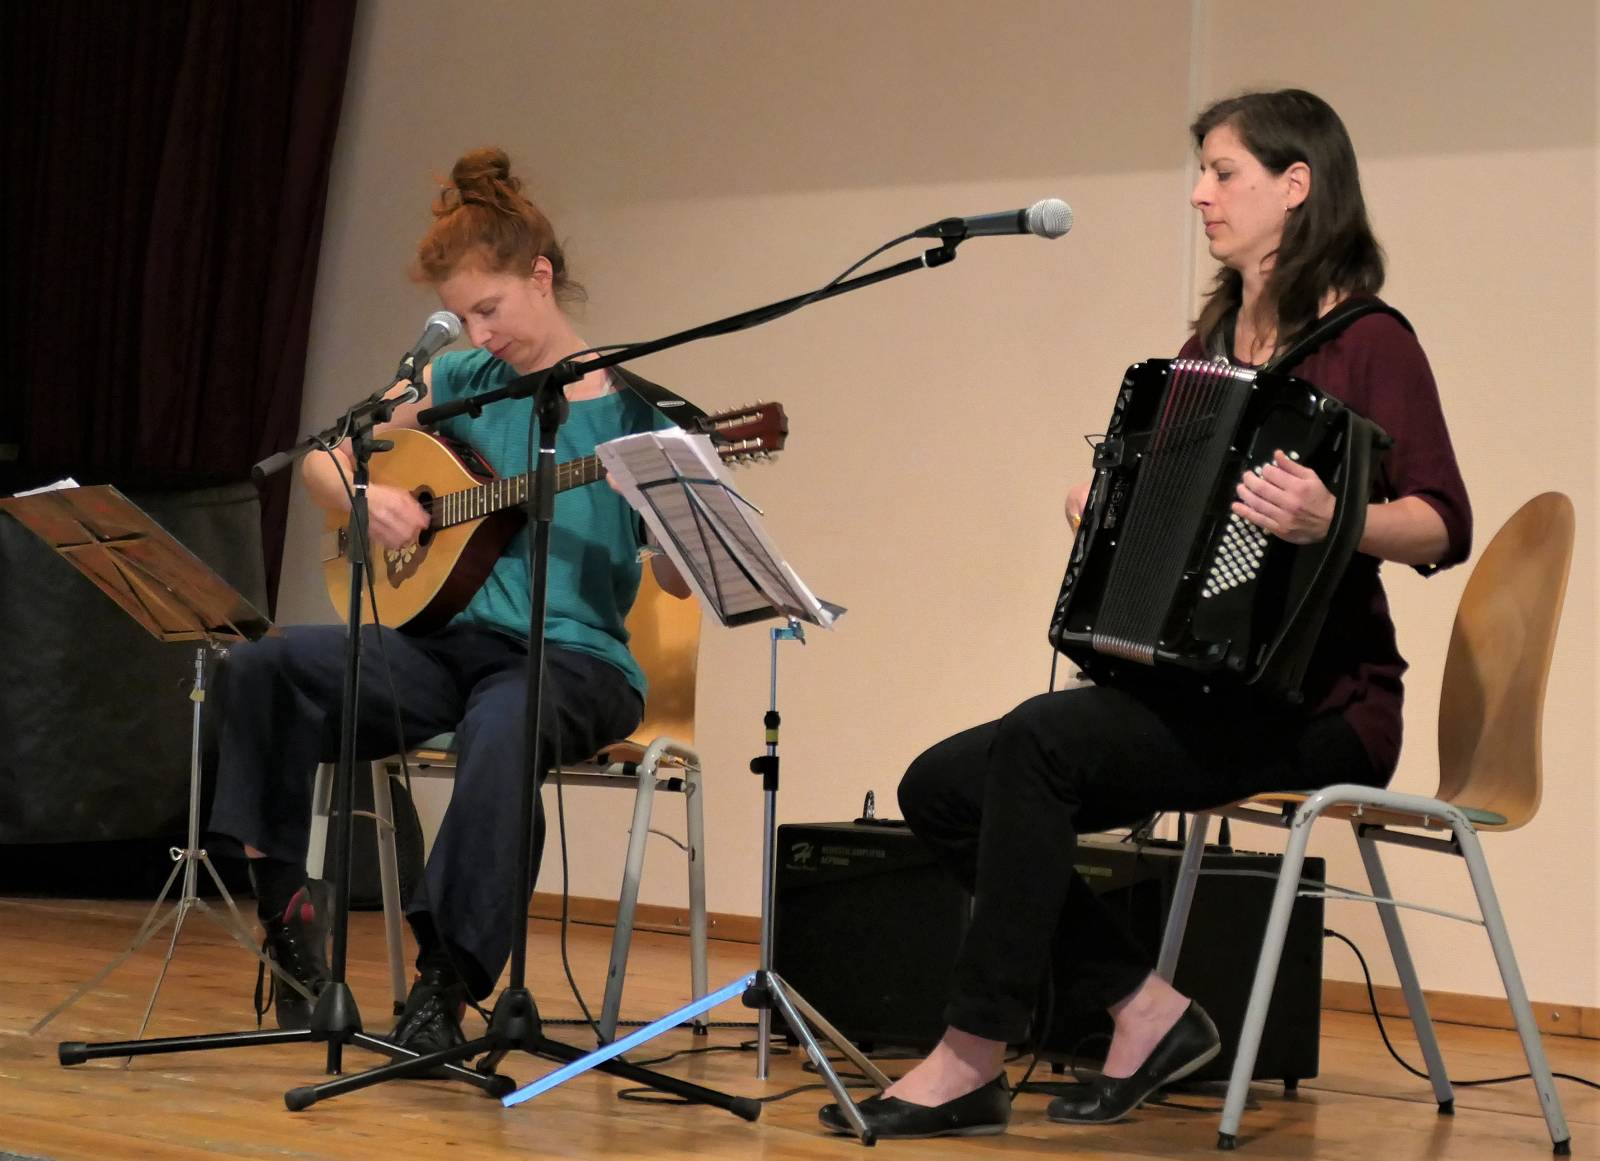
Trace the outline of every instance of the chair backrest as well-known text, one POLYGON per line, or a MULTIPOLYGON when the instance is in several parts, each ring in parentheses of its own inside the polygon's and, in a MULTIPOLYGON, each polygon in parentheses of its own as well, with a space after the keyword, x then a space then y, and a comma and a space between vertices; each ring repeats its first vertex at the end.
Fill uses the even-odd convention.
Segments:
POLYGON ((693 745, 697 667, 701 619, 699 604, 693 597, 681 600, 661 590, 648 563, 644 566, 638 595, 625 623, 630 633, 629 648, 648 680, 648 690, 643 719, 631 737, 643 745, 664 734, 688 745, 693 745))
POLYGON ((1564 493, 1548 492, 1534 497, 1513 514, 1485 548, 1468 581, 1458 606, 1445 666, 1438 724, 1440 771, 1439 799, 1503 815, 1507 822, 1489 829, 1511 829, 1527 823, 1536 813, 1541 797, 1541 720, 1549 671, 1572 557, 1575 521, 1572 502, 1564 493))

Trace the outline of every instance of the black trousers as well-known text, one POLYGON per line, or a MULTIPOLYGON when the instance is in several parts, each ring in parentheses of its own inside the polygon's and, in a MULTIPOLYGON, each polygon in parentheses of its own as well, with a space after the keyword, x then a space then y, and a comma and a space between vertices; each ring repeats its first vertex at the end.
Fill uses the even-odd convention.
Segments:
MULTIPOLYGON (((526 907, 533 885, 516 883, 525 713, 527 651, 521 643, 484 629, 457 625, 421 638, 369 626, 364 628, 355 756, 367 762, 397 753, 396 704, 407 749, 445 731, 456 731, 457 767, 450 803, 428 858, 424 879, 407 910, 420 938, 443 937, 472 960, 462 968, 475 997, 487 995, 509 957, 517 907, 526 907)), ((315 767, 338 759, 346 635, 342 626, 300 626, 233 650, 217 680, 217 781, 209 828, 284 862, 306 859, 315 767)), ((642 700, 618 669, 590 655, 551 646, 546 649, 540 779, 560 755, 575 761, 628 734, 641 720, 642 700)), ((543 844, 544 817, 536 795, 534 878, 543 844)))
POLYGON ((1053 958, 1078 999, 1106 1008, 1136 991, 1153 967, 1146 955, 1074 868, 1077 835, 1134 822, 1158 810, 1199 811, 1268 790, 1311 789, 1339 782, 1382 783, 1357 736, 1339 716, 1309 718, 1248 699, 1084 686, 1033 697, 1002 718, 941 741, 914 761, 899 786, 899 804, 912 829, 975 896, 972 920, 959 955, 946 1020, 951 1027, 985 1038, 1017 1043, 1026 1037, 1046 967, 1053 958))

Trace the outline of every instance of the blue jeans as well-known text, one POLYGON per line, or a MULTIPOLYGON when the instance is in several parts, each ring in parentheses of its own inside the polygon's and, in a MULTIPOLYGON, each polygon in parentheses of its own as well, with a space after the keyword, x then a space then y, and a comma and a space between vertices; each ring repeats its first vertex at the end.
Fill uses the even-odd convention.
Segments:
MULTIPOLYGON (((429 856, 422 885, 408 908, 414 927, 448 940, 473 959, 464 972, 474 996, 486 996, 510 955, 518 907, 526 907, 534 883, 516 884, 525 745, 526 647, 508 637, 476 627, 454 625, 429 636, 415 636, 365 627, 355 745, 358 761, 377 760, 454 729, 458 767, 450 803, 429 856), (398 706, 402 737, 396 737, 395 711, 398 706)), ((254 847, 273 859, 302 863, 306 857, 316 766, 337 760, 346 650, 343 626, 298 626, 232 650, 213 689, 217 710, 217 781, 209 829, 254 847)), ((643 702, 618 669, 590 655, 553 646, 546 649, 541 750, 535 767, 541 779, 558 757, 576 761, 627 735, 640 721, 643 702)), ((535 794, 534 879, 537 875, 544 830, 542 807, 535 794)))

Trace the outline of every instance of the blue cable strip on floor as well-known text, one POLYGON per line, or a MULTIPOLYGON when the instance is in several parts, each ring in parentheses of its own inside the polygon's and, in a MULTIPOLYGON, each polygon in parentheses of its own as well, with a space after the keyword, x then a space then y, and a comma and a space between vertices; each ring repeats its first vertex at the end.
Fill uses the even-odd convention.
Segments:
POLYGON ((751 973, 675 1011, 619 1040, 603 1046, 586 1056, 562 1067, 502 1098, 502 1105, 508 1108, 528 1100, 645 1042, 720 1004, 743 994, 755 981, 755 973, 751 973))

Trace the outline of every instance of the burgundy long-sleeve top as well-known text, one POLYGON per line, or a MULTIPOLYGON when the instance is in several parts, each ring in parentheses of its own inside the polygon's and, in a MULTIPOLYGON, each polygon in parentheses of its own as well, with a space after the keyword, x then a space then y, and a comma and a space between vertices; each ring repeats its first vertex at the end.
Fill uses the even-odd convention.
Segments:
MULTIPOLYGON (((1416 496, 1438 512, 1448 536, 1448 548, 1441 561, 1416 569, 1425 576, 1467 559, 1471 549, 1472 520, 1469 500, 1452 447, 1431 368, 1417 338, 1394 317, 1380 313, 1364 316, 1289 371, 1378 424, 1395 442, 1383 458, 1371 498, 1374 503, 1416 496)), ((1303 685, 1306 705, 1313 714, 1340 713, 1361 740, 1378 774, 1385 779, 1396 769, 1402 740, 1403 675, 1408 666, 1399 652, 1377 557, 1357 552, 1335 592, 1303 685)), ((1191 336, 1179 356, 1197 358, 1206 356, 1197 337, 1191 336)))

